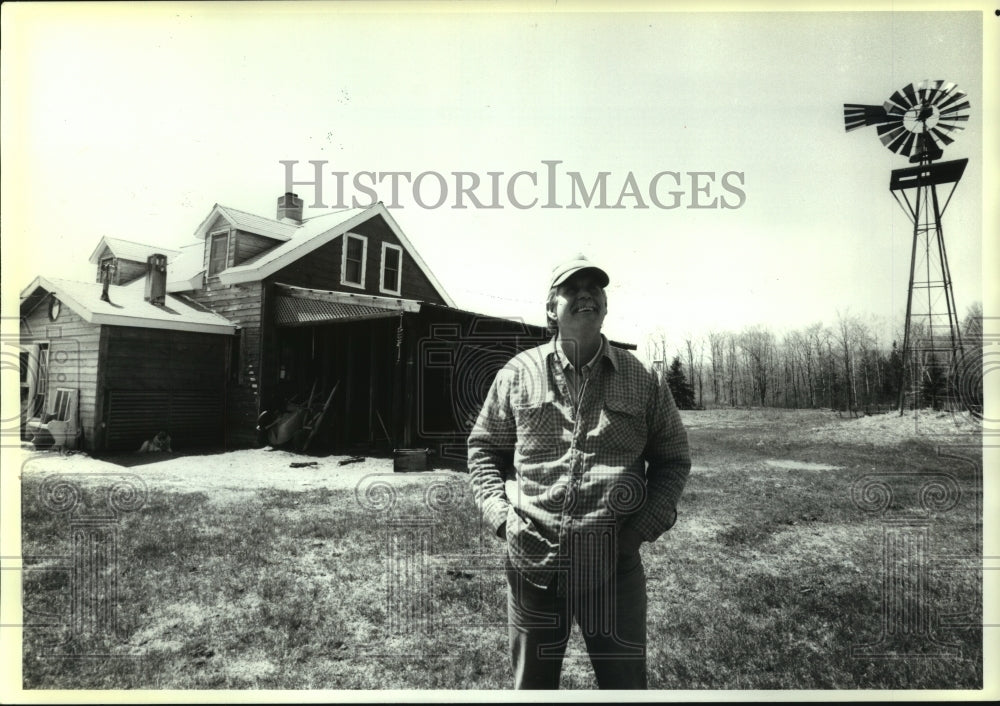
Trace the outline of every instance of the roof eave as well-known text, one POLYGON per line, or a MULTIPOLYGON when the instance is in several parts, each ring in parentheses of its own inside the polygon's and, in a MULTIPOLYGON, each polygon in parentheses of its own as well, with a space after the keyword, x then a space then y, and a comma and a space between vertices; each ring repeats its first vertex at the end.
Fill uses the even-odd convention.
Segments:
POLYGON ((237 329, 234 325, 211 324, 207 323, 165 321, 158 319, 150 319, 139 317, 111 314, 94 314, 90 323, 105 325, 123 326, 192 332, 197 332, 224 335, 233 335, 237 329))
POLYGON ((352 228, 365 221, 371 217, 372 207, 315 235, 287 253, 258 267, 252 266, 238 266, 224 270, 218 274, 219 280, 222 284, 237 284, 262 280, 268 277, 342 235, 352 228))
POLYGON ((303 299, 316 299, 330 301, 337 303, 375 307, 402 313, 419 313, 422 302, 415 300, 398 297, 389 297, 374 295, 308 288, 276 282, 275 284, 276 292, 280 295, 303 299))
POLYGON ((202 270, 188 278, 181 280, 168 281, 166 285, 166 293, 185 292, 195 290, 200 288, 203 280, 204 270, 202 270))
MULTIPOLYGON (((194 235, 195 237, 203 240, 206 238, 210 224, 215 220, 215 217, 221 213, 221 204, 215 203, 209 213, 199 226, 195 230, 194 235)), ((222 213, 223 217, 232 223, 227 215, 222 213)))
POLYGON ((251 269, 235 271, 230 271, 234 268, 232 268, 218 272, 218 276, 220 283, 228 285, 258 281, 267 276, 254 271, 251 269))
POLYGON ((89 262, 92 264, 97 264, 100 254, 104 248, 108 247, 106 240, 106 236, 102 236, 97 246, 89 258, 89 262))
MULTIPOLYGON (((22 299, 33 294, 36 289, 40 287, 44 289, 50 294, 55 294, 61 301, 72 309, 87 323, 93 323, 94 312, 71 296, 67 294, 43 276, 38 276, 35 281, 26 288, 28 295, 22 295, 22 299)), ((41 299, 27 312, 22 312, 21 316, 25 316, 31 313, 37 306, 41 299)))

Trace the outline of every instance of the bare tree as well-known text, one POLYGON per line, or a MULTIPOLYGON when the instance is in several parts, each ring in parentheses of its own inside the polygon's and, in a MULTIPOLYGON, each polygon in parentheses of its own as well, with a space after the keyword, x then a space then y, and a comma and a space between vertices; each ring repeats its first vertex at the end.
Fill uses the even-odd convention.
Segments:
POLYGON ((769 330, 759 325, 746 328, 741 334, 740 340, 750 384, 750 396, 759 400, 762 406, 766 406, 768 388, 773 379, 773 360, 774 336, 769 330))
POLYGON ((716 405, 720 403, 721 383, 723 374, 725 333, 710 330, 707 335, 709 343, 712 368, 712 381, 713 401, 716 405))

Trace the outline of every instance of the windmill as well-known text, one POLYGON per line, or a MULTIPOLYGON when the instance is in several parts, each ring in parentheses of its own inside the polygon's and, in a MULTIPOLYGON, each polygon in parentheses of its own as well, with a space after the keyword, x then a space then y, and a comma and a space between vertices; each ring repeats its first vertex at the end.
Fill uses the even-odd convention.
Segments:
POLYGON ((846 131, 874 125, 881 141, 892 152, 909 157, 909 162, 918 166, 896 169, 891 172, 890 192, 913 223, 913 234, 902 358, 899 404, 902 415, 908 393, 913 396, 915 408, 921 394, 929 390, 935 407, 943 402, 942 385, 947 378, 942 369, 953 370, 963 351, 960 330, 942 228, 942 218, 969 159, 940 162, 944 147, 951 144, 968 121, 970 104, 956 84, 939 80, 926 80, 897 91, 881 105, 843 104, 846 131), (947 189, 947 195, 942 204, 938 188, 947 189))

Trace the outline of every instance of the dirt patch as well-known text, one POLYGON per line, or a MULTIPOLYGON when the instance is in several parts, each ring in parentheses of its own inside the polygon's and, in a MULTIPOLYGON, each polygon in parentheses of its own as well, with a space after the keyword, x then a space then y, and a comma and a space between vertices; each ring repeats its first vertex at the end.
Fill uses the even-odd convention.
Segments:
POLYGON ((828 409, 808 410, 757 408, 753 409, 717 409, 682 411, 681 416, 685 427, 690 430, 732 430, 745 433, 748 442, 760 446, 765 445, 769 439, 783 436, 854 445, 886 447, 914 440, 922 440, 934 444, 979 444, 981 440, 981 423, 967 412, 938 412, 922 410, 901 415, 897 412, 856 417, 828 409))
POLYGON ((836 420, 836 413, 826 410, 766 408, 719 408, 702 410, 682 410, 680 414, 685 427, 691 429, 703 428, 722 429, 732 429, 770 427, 776 425, 797 427, 803 424, 823 424, 836 420))
POLYGON ((22 472, 43 476, 53 474, 78 474, 82 477, 91 474, 138 475, 153 489, 175 492, 206 492, 214 503, 235 502, 256 494, 261 489, 297 491, 320 489, 337 489, 352 491, 374 481, 389 483, 395 487, 439 480, 445 474, 459 482, 465 482, 466 476, 453 470, 435 469, 431 472, 394 473, 392 458, 367 457, 362 461, 343 465, 339 463, 351 456, 316 457, 265 448, 204 455, 172 457, 164 454, 163 459, 138 466, 126 467, 90 457, 83 452, 60 457, 56 452, 32 452, 21 450, 22 472), (316 463, 293 468, 293 463, 316 463))
POLYGON ((837 420, 830 424, 814 427, 808 431, 816 438, 854 444, 868 444, 878 446, 890 446, 911 440, 923 440, 931 443, 956 444, 981 443, 981 424, 967 412, 935 412, 922 410, 917 413, 910 412, 903 415, 894 412, 851 419, 837 420))

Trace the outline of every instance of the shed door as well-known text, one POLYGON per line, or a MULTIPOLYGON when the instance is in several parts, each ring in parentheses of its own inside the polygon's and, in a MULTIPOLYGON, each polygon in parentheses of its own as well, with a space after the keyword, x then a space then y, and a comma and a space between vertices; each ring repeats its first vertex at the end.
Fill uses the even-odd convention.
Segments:
POLYGON ((108 449, 138 449, 144 440, 149 440, 160 431, 166 431, 171 437, 174 450, 223 444, 224 437, 224 398, 218 394, 206 394, 206 390, 179 390, 157 391, 133 390, 109 390, 107 394, 106 445, 108 449))

